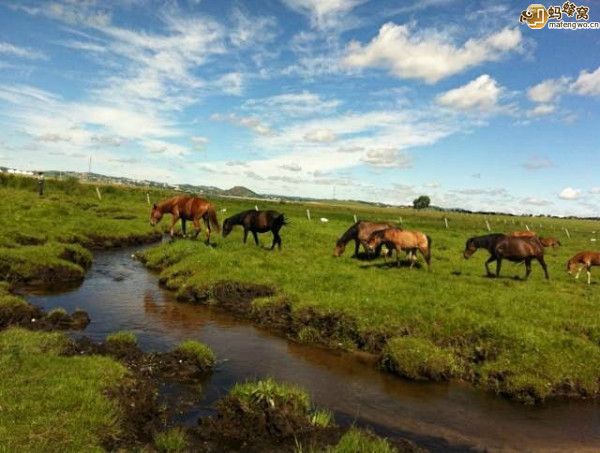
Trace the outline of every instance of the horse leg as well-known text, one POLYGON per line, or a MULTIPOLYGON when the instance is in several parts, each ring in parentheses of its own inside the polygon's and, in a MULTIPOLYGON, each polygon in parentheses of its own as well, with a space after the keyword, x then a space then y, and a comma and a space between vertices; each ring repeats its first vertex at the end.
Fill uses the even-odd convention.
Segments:
POLYGON ((498 257, 496 259, 497 264, 496 267, 496 277, 498 278, 500 276, 500 272, 501 268, 502 258, 498 257))
POLYGON ((253 239, 254 237, 255 245, 257 246, 259 245, 259 241, 258 238, 257 233, 256 231, 252 231, 253 239))
POLYGON ((426 250, 420 249, 419 249, 425 260, 429 271, 431 267, 431 256, 430 252, 428 248, 424 249, 426 250))
POLYGON ((182 229, 183 237, 186 237, 186 220, 187 219, 183 218, 181 220, 182 225, 182 229))
MULTIPOLYGON (((207 245, 210 244, 210 240, 211 230, 210 221, 208 217, 207 216, 203 218, 205 224, 207 237, 206 238, 206 243, 207 245)), ((199 229, 197 234, 199 233, 200 229, 199 229)))
POLYGON ((275 246, 276 244, 278 247, 280 251, 281 249, 281 237, 280 237, 278 232, 274 230, 273 235, 273 241, 271 249, 272 250, 275 246))
POLYGON ((590 273, 591 266, 587 265, 589 266, 586 266, 587 280, 588 285, 591 285, 591 271, 590 273))
POLYGON ((177 215, 173 215, 173 218, 170 227, 170 235, 172 239, 174 236, 174 228, 176 224, 179 219, 179 216, 177 215))
POLYGON ((579 268, 577 273, 576 274, 575 279, 578 279, 582 270, 584 266, 582 264, 579 268))
POLYGON ((493 273, 490 271, 489 266, 490 263, 496 260, 496 257, 492 255, 486 260, 485 265, 486 270, 488 278, 493 276, 493 273))
POLYGON ((195 232, 194 237, 195 240, 198 236, 201 230, 201 226, 199 220, 200 219, 194 218, 193 223, 195 232))
POLYGON ((547 279, 549 279, 549 276, 546 263, 545 264, 545 260, 543 256, 541 256, 537 258, 544 271, 545 277, 547 279))
POLYGON ((531 258, 526 258, 528 259, 525 259, 526 272, 525 279, 526 280, 529 276, 531 272, 531 258))
POLYGON ((247 241, 248 231, 250 231, 246 228, 244 228, 243 241, 243 242, 245 245, 247 241))
MULTIPOLYGON (((359 257, 358 256, 360 244, 359 240, 357 239, 355 239, 355 248, 353 258, 359 257)), ((367 251, 365 246, 365 249, 368 253, 368 249, 367 251)))

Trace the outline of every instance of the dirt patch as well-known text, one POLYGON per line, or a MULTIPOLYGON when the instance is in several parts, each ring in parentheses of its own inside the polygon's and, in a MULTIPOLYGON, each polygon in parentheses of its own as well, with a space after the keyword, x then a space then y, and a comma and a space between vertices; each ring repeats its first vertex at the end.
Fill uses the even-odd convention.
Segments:
POLYGON ((30 330, 41 330, 45 331, 58 330, 83 330, 89 324, 90 320, 89 315, 84 310, 77 310, 71 314, 69 314, 62 310, 53 310, 47 313, 38 307, 24 302, 24 303, 4 306, 0 305, 0 329, 4 329, 12 326, 16 326, 26 328, 30 330))

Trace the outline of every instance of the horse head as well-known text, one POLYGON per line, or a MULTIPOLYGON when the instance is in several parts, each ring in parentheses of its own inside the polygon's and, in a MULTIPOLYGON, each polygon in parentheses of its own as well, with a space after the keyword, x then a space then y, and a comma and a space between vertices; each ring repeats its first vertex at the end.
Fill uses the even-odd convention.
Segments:
POLYGON ((344 241, 338 240, 336 243, 336 247, 335 245, 333 256, 335 257, 339 257, 344 253, 345 249, 345 243, 342 242, 344 241))
POLYGON ((477 250, 477 247, 473 238, 469 238, 466 243, 465 248, 463 255, 465 259, 469 259, 477 250))
POLYGON ((222 235, 223 237, 227 237, 231 232, 233 228, 233 225, 230 219, 228 218, 224 220, 222 227, 222 235))
POLYGON ((155 226, 162 219, 163 213, 156 204, 153 204, 153 205, 150 216, 150 224, 151 226, 155 226))
POLYGON ((373 232, 369 237, 366 242, 366 245, 370 252, 373 252, 376 248, 377 246, 383 242, 384 236, 386 230, 380 230, 373 232))

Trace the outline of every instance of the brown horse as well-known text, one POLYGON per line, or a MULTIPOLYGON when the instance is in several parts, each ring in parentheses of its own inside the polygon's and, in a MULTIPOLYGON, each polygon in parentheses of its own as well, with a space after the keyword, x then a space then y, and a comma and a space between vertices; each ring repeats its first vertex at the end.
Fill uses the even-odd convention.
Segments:
POLYGON ((465 249, 463 255, 465 259, 469 259, 478 249, 482 248, 488 250, 490 256, 485 263, 485 268, 488 276, 491 277, 493 276, 489 268, 489 264, 494 261, 497 261, 497 257, 495 253, 495 247, 500 240, 506 237, 506 235, 499 233, 493 233, 491 234, 469 238, 466 242, 465 249))
MULTIPOLYGON (((347 243, 353 240, 355 244, 353 257, 357 257, 359 252, 359 248, 361 244, 367 253, 369 253, 366 243, 373 232, 396 226, 394 224, 386 222, 378 222, 364 221, 360 220, 352 225, 337 241, 334 251, 334 256, 339 257, 344 253, 347 243)), ((383 244, 380 244, 374 254, 379 255, 383 244)))
POLYGON ((400 259, 399 252, 403 251, 407 252, 411 263, 409 268, 412 268, 416 260, 416 251, 419 250, 426 262, 429 270, 431 262, 431 238, 423 233, 418 231, 408 231, 393 227, 373 232, 367 241, 367 247, 373 252, 378 245, 385 244, 390 244, 396 251, 396 257, 399 265, 400 259))
POLYGON ((513 237, 519 237, 524 238, 537 237, 537 233, 528 230, 526 231, 514 231, 508 234, 508 236, 513 237))
POLYGON ((197 237, 201 230, 200 219, 203 219, 207 232, 206 243, 209 244, 212 225, 218 233, 220 229, 214 206, 207 200, 202 198, 186 196, 176 196, 153 205, 150 217, 150 223, 153 227, 160 221, 165 213, 172 214, 172 221, 170 227, 170 236, 174 237, 174 227, 180 218, 182 222, 182 231, 185 237, 186 231, 186 221, 190 219, 193 223, 195 231, 195 237, 197 237))
POLYGON ((567 264, 567 270, 570 275, 578 268, 575 278, 579 278, 580 273, 583 268, 586 268, 588 286, 591 284, 591 274, 590 270, 592 266, 600 266, 600 252, 585 251, 577 254, 570 259, 567 264))
POLYGON ((246 243, 248 232, 252 233, 256 245, 259 245, 257 233, 262 233, 270 231, 273 233, 273 240, 271 250, 277 245, 281 250, 282 241, 279 232, 284 225, 288 224, 287 220, 283 214, 273 210, 261 211, 251 210, 247 210, 225 219, 223 223, 223 237, 229 235, 235 225, 241 225, 244 229, 243 243, 246 243))
POLYGON ((562 245, 560 241, 558 239, 551 237, 540 237, 540 241, 545 248, 550 247, 555 248, 562 245))
POLYGON ((503 259, 515 262, 525 262, 526 268, 526 272, 525 279, 527 279, 531 272, 531 260, 536 259, 543 268, 546 279, 549 279, 547 268, 544 258, 544 248, 537 236, 531 237, 518 237, 506 236, 498 241, 494 249, 494 253, 497 262, 496 271, 496 278, 500 275, 501 264, 503 259))

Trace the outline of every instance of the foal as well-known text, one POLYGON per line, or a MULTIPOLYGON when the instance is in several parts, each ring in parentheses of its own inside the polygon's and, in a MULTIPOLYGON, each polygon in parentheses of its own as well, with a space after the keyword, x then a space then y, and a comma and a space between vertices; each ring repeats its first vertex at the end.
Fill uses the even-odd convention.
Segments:
POLYGON ((283 214, 276 211, 270 210, 265 211, 247 210, 225 219, 223 223, 223 237, 226 237, 232 230, 234 226, 239 225, 243 226, 244 231, 243 242, 246 243, 248 232, 252 233, 256 245, 259 245, 257 233, 262 233, 270 231, 273 233, 273 240, 271 250, 277 245, 280 250, 282 242, 279 232, 283 226, 288 224, 287 220, 283 214))
POLYGON ((392 245, 396 251, 396 255, 398 263, 400 262, 399 251, 407 251, 411 263, 409 268, 412 268, 416 260, 416 251, 419 250, 426 262, 429 270, 431 262, 431 238, 423 233, 418 231, 408 231, 397 228, 388 228, 383 230, 375 231, 367 241, 367 246, 373 252, 377 247, 383 243, 392 245))
POLYGON ((567 270, 570 275, 574 272, 577 267, 579 267, 576 274, 575 279, 579 278, 581 271, 585 266, 586 269, 588 286, 591 284, 591 274, 590 270, 592 266, 600 266, 600 252, 585 251, 577 254, 570 259, 567 264, 567 270))

